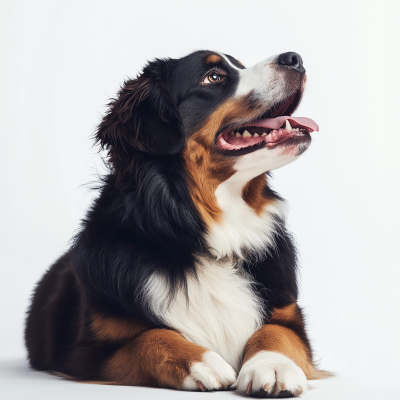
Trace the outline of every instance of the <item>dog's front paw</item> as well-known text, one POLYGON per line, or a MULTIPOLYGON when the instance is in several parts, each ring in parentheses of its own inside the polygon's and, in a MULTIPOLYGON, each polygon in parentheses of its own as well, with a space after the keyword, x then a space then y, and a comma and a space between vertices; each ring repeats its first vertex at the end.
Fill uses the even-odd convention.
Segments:
POLYGON ((226 389, 236 380, 236 373, 232 367, 220 356, 216 352, 208 351, 204 353, 202 361, 192 363, 190 367, 190 375, 185 380, 182 389, 185 390, 203 390, 201 391, 226 389))
POLYGON ((288 397, 297 396, 307 391, 307 379, 303 371, 289 358, 281 354, 268 351, 260 351, 243 365, 238 377, 233 387, 237 389, 240 393, 258 397, 288 397))

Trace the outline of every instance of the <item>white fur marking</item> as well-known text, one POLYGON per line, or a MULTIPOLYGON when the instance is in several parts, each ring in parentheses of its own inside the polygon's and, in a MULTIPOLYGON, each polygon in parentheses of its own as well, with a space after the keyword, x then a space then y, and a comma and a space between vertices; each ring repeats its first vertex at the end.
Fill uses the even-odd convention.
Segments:
POLYGON ((197 381, 201 382, 206 390, 216 390, 224 388, 225 389, 235 381, 236 377, 236 373, 231 366, 227 363, 216 352, 208 351, 204 353, 202 361, 193 363, 190 368, 190 375, 185 380, 182 387, 183 390, 198 390, 199 388, 196 382, 197 381))
POLYGON ((276 55, 271 57, 256 64, 253 67, 241 70, 239 83, 235 95, 237 97, 248 96, 251 92, 260 101, 261 101, 266 105, 271 104, 275 104, 284 99, 287 94, 285 90, 285 84, 284 71, 280 72, 277 68, 274 67, 276 55))
POLYGON ((234 65, 225 54, 221 53, 218 53, 231 67, 239 71, 242 71, 242 69, 234 65))
POLYGON ((263 306, 261 301, 254 292, 249 277, 230 262, 218 262, 203 261, 197 268, 198 280, 191 276, 187 276, 188 303, 183 288, 178 289, 176 296, 172 303, 168 306, 169 285, 165 277, 159 273, 154 273, 149 280, 144 289, 148 303, 152 312, 159 317, 168 325, 179 331, 188 340, 216 352, 237 371, 240 367, 245 344, 252 334, 262 325, 263 313, 263 306))
POLYGON ((242 192, 244 185, 256 176, 262 173, 255 173, 253 169, 247 169, 242 171, 238 171, 232 176, 217 187, 215 194, 219 207, 223 211, 222 218, 222 222, 213 224, 209 230, 207 237, 208 243, 217 259, 235 255, 244 259, 246 250, 251 251, 258 251, 274 247, 274 237, 277 232, 274 216, 284 217, 284 211, 283 202, 277 201, 267 206, 261 216, 258 216, 254 210, 245 202, 242 196, 242 192))
POLYGON ((267 392, 275 397, 283 390, 289 391, 296 396, 307 391, 307 379, 302 369, 295 364, 291 359, 282 354, 269 351, 260 351, 244 364, 234 385, 239 393, 246 393, 249 383, 252 382, 251 393, 256 393, 265 389, 267 392))
POLYGON ((288 94, 285 89, 286 83, 285 72, 284 70, 280 71, 277 67, 276 61, 279 55, 274 55, 254 65, 253 67, 241 69, 234 65, 225 54, 220 53, 220 54, 230 66, 238 71, 240 76, 238 85, 236 90, 235 97, 243 97, 250 94, 260 102, 264 104, 266 108, 278 103, 286 98, 288 94))
POLYGON ((277 232, 274 217, 284 218, 285 212, 284 202, 277 200, 267 205, 262 215, 258 216, 254 210, 245 202, 242 196, 243 187, 253 178, 267 171, 278 168, 294 160, 293 156, 281 154, 281 149, 272 150, 262 149, 239 158, 234 167, 237 171, 228 179, 219 185, 215 192, 218 204, 223 212, 222 223, 215 223, 211 228, 208 234, 208 243, 214 251, 214 255, 219 258, 226 256, 230 257, 233 253, 240 257, 244 257, 243 250, 256 251, 274 247, 274 237, 277 232))
POLYGON ((266 104, 271 103, 277 103, 285 97, 285 90, 284 92, 285 83, 284 72, 280 72, 275 68, 272 67, 279 55, 275 55, 263 60, 249 68, 239 68, 232 63, 226 55, 219 53, 230 66, 238 71, 240 77, 238 86, 235 95, 237 97, 246 96, 251 93, 266 104))

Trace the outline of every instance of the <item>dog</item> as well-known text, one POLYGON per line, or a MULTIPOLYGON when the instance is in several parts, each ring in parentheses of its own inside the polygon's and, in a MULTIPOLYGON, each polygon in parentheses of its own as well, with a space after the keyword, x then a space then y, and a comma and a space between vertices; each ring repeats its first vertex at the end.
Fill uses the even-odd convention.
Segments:
POLYGON ((137 77, 124 82, 116 97, 109 102, 108 109, 95 133, 95 141, 106 151, 110 170, 69 249, 45 274, 35 289, 26 322, 25 339, 30 364, 33 369, 51 372, 76 381, 208 391, 230 389, 252 396, 277 397, 297 396, 307 390, 307 380, 328 376, 314 362, 301 308, 297 305, 298 289, 296 278, 297 260, 295 244, 285 225, 285 202, 269 185, 270 171, 295 161, 311 144, 311 132, 319 130, 317 124, 309 118, 291 116, 301 101, 306 81, 305 69, 299 53, 287 52, 266 59, 249 68, 231 56, 214 51, 198 51, 179 59, 156 59, 148 63, 137 77))

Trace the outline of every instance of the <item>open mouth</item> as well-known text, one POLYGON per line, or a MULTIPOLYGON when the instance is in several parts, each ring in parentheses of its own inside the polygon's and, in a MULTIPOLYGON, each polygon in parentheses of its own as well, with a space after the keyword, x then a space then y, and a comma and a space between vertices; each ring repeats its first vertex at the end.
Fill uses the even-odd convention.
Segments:
POLYGON ((291 146, 298 145, 305 142, 310 142, 311 138, 310 133, 319 130, 318 125, 311 119, 303 117, 291 117, 292 101, 289 106, 284 105, 274 110, 273 114, 274 118, 265 118, 249 122, 245 126, 227 129, 217 135, 216 141, 216 145, 219 150, 225 154, 237 156, 242 155, 264 148, 273 149, 279 146, 291 146))

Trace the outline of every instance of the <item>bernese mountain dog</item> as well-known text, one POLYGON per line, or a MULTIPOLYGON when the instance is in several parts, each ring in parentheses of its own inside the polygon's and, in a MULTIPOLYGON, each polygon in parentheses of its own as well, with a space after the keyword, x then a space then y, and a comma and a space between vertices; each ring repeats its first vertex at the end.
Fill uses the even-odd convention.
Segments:
POLYGON ((78 381, 205 391, 232 389, 251 396, 272 397, 298 396, 307 390, 307 380, 327 376, 314 363, 301 308, 297 304, 296 251, 293 239, 285 226, 285 201, 269 187, 269 172, 297 159, 311 144, 310 132, 318 131, 317 123, 308 118, 292 116, 302 97, 306 80, 305 69, 300 54, 289 52, 270 57, 249 68, 233 57, 219 52, 198 51, 179 59, 156 59, 148 63, 136 78, 125 81, 96 130, 95 139, 108 152, 109 174, 103 179, 98 195, 71 244, 70 250, 51 266, 36 287, 26 321, 25 340, 31 367, 78 381))

